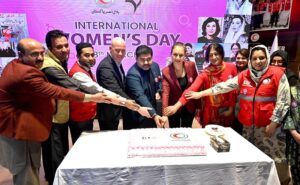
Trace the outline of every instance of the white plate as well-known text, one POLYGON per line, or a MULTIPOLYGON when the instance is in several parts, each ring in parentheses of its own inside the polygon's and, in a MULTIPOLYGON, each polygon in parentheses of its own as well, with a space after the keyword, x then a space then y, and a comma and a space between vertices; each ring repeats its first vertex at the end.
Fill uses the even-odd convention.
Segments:
POLYGON ((211 125, 206 125, 205 128, 205 132, 210 135, 213 136, 223 136, 224 134, 224 127, 223 127, 219 125, 209 124, 211 125))

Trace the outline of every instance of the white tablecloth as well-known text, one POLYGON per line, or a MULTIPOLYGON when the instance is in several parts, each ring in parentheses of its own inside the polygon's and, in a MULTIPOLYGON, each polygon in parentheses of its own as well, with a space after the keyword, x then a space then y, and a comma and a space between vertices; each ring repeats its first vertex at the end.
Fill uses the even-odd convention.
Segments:
MULTIPOLYGON (((95 185, 99 184, 103 185, 107 184, 154 185, 166 185, 194 185, 198 184, 209 185, 245 185, 280 185, 275 165, 272 159, 267 156, 246 140, 230 128, 225 128, 225 137, 231 144, 230 152, 222 153, 217 153, 214 149, 209 146, 209 136, 203 141, 206 146, 207 152, 207 156, 171 157, 149 158, 127 158, 129 133, 132 132, 138 132, 139 130, 85 133, 78 139, 56 172, 54 183, 56 185, 68 184, 73 185, 80 184, 95 185)), ((204 135, 204 129, 193 129, 194 132, 204 135)))

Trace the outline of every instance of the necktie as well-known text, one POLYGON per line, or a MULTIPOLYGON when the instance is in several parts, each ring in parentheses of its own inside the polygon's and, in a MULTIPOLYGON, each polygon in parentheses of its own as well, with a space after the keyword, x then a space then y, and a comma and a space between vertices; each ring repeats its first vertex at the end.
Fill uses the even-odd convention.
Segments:
POLYGON ((124 70, 122 66, 122 63, 119 68, 120 68, 121 75, 123 83, 125 83, 125 74, 124 70))

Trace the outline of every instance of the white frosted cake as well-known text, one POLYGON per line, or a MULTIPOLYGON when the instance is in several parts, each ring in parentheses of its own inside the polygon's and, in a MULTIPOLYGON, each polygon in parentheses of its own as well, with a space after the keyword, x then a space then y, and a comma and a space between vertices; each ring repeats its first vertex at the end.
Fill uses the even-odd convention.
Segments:
POLYGON ((130 134, 128 149, 128 157, 152 157, 175 156, 187 156, 202 155, 206 155, 206 150, 199 133, 199 129, 183 128, 177 128, 175 129, 141 129, 132 131, 130 134))

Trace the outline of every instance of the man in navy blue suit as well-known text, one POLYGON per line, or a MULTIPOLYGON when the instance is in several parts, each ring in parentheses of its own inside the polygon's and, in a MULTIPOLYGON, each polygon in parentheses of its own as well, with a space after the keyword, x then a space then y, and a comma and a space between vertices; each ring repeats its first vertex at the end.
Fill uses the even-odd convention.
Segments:
MULTIPOLYGON (((122 60, 124 59, 126 52, 126 44, 124 40, 120 37, 116 37, 112 39, 111 44, 109 48, 109 52, 105 58, 101 61, 97 68, 96 75, 98 83, 104 88, 119 95, 125 99, 130 101, 128 96, 125 91, 125 73, 122 66, 122 60)), ((119 121, 122 117, 123 112, 125 108, 111 104, 101 104, 103 103, 97 105, 97 112, 100 130, 118 130, 119 121)), ((136 110, 140 115, 149 117, 148 110, 147 112, 148 107, 141 107, 136 110)), ((128 108, 130 107, 124 105, 128 108)))
POLYGON ((153 52, 151 48, 145 45, 140 45, 142 46, 137 47, 135 52, 136 62, 129 70, 126 76, 126 91, 129 96, 139 104, 142 106, 153 108, 149 112, 151 118, 143 117, 133 112, 125 115, 131 115, 131 122, 126 123, 126 120, 124 123, 126 128, 130 123, 129 127, 134 128, 139 128, 166 127, 168 121, 167 117, 162 117, 157 114, 156 105, 156 101, 160 98, 159 93, 161 90, 161 79, 160 70, 158 64, 152 61, 153 52))

